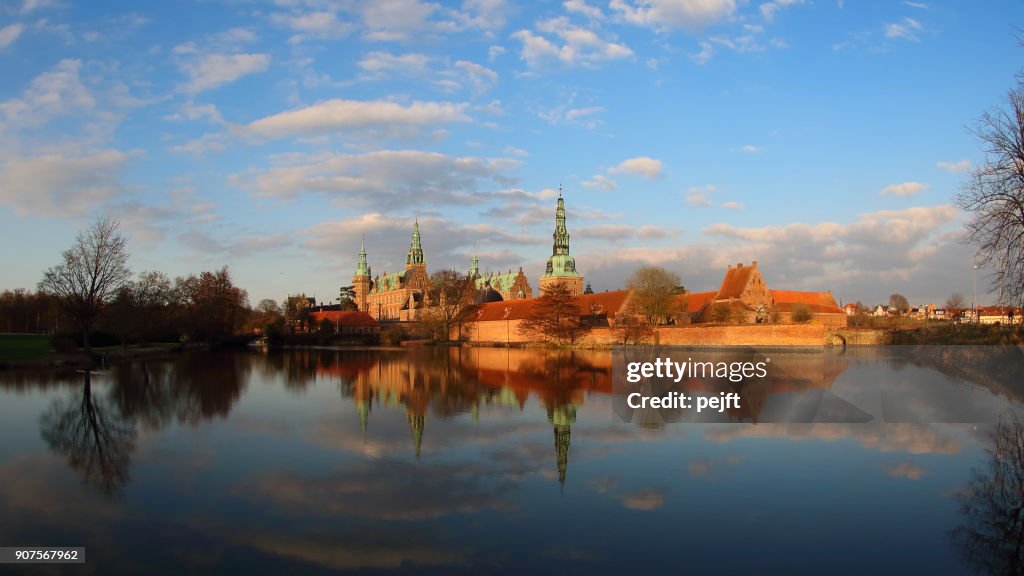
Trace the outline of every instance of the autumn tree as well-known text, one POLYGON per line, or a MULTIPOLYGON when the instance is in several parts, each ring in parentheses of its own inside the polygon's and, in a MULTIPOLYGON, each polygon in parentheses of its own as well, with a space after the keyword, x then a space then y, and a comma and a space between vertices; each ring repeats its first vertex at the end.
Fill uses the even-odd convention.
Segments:
POLYGON ((73 246, 62 254, 62 262, 46 271, 39 285, 39 290, 56 296, 83 335, 83 346, 87 353, 91 350, 89 335, 102 311, 128 281, 130 276, 127 260, 126 238, 119 232, 119 222, 106 218, 98 220, 86 230, 79 233, 73 246))
POLYGON ((898 314, 901 315, 905 314, 909 311, 910 307, 908 299, 900 293, 893 293, 889 299, 889 307, 897 310, 898 314))
POLYGON ((528 316, 522 320, 518 329, 521 334, 528 337, 562 344, 567 343, 571 344, 576 342, 580 336, 586 332, 587 328, 581 321, 581 312, 569 288, 563 283, 559 282, 546 287, 541 297, 537 299, 528 316))
POLYGON ((452 328, 463 322, 476 307, 475 297, 476 289, 474 282, 468 277, 453 270, 441 270, 431 275, 430 282, 430 287, 427 294, 429 305, 424 311, 422 320, 426 328, 432 335, 434 339, 448 341, 450 336, 452 328))
POLYGON ((798 304, 793 307, 791 314, 792 321, 796 323, 805 323, 810 321, 813 317, 813 313, 807 305, 802 304, 798 304))
POLYGON ((650 327, 666 323, 672 311, 671 305, 680 283, 679 275, 657 266, 644 266, 634 271, 627 280, 627 286, 631 292, 630 301, 631 311, 643 318, 650 327))
POLYGON ((978 264, 990 265, 993 270, 992 285, 1006 302, 1020 305, 1024 300, 1024 75, 1018 74, 1017 86, 1008 92, 1004 106, 995 108, 984 114, 976 123, 972 131, 980 142, 986 155, 985 163, 971 170, 968 181, 962 185, 957 201, 960 207, 972 215, 967 224, 968 240, 977 246, 978 264))

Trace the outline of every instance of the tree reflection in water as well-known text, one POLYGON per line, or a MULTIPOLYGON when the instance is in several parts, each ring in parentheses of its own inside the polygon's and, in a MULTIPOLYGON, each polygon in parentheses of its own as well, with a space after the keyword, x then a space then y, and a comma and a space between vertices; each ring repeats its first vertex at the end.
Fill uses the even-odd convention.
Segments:
POLYGON ((988 470, 976 471, 970 484, 959 496, 963 521, 952 533, 953 540, 959 545, 970 564, 981 573, 1003 576, 1024 574, 1024 421, 1016 413, 1009 422, 999 422, 992 434, 993 444, 989 451, 988 470))
POLYGON ((86 484, 98 488, 108 496, 116 496, 129 480, 128 469, 136 435, 135 429, 132 423, 121 418, 116 410, 93 397, 90 373, 85 371, 81 397, 55 400, 48 411, 41 418, 41 432, 44 439, 55 452, 67 458, 71 467, 81 474, 86 484))

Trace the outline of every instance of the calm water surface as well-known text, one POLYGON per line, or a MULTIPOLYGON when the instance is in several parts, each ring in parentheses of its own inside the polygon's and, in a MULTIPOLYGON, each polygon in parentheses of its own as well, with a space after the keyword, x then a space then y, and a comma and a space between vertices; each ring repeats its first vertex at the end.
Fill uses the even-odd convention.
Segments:
POLYGON ((428 350, 305 350, 188 355, 170 360, 139 362, 92 374, 0 374, 0 546, 86 546, 87 565, 34 567, 24 573, 162 574, 302 573, 633 573, 641 568, 704 574, 901 574, 1019 573, 1022 526, 1012 511, 1022 500, 1022 484, 1000 483, 999 464, 1021 473, 1019 457, 993 461, 988 452, 1004 450, 992 434, 1020 431, 1005 425, 1022 401, 1014 384, 1020 373, 995 377, 902 358, 889 349, 793 354, 800 369, 758 391, 759 402, 729 416, 735 423, 646 425, 620 422, 612 410, 611 352, 563 353, 494 349, 428 350), (797 394, 828 406, 854 404, 876 416, 823 424, 821 415, 779 423, 768 417, 770 406, 797 394), (894 412, 887 400, 897 394, 915 417, 894 412))

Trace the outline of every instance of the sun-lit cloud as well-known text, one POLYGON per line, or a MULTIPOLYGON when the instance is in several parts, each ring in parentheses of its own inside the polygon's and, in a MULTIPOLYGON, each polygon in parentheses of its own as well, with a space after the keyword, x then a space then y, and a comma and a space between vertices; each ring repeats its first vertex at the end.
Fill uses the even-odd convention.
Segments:
POLYGON ((560 17, 537 22, 535 30, 520 30, 512 34, 512 38, 518 40, 521 44, 520 58, 531 68, 542 68, 551 64, 559 64, 563 66, 575 66, 594 67, 603 62, 618 60, 633 57, 633 50, 623 43, 608 35, 602 36, 593 30, 572 24, 566 17, 560 17))
POLYGON ((445 102, 423 102, 417 101, 407 105, 388 101, 366 101, 333 99, 258 119, 236 129, 240 134, 269 138, 279 138, 289 136, 325 134, 357 129, 386 129, 390 127, 415 127, 468 121, 469 117, 464 113, 465 105, 445 102))
POLYGON ((887 185, 878 194, 882 196, 895 196, 902 197, 915 195, 928 189, 930 185, 922 183, 910 181, 906 182, 887 185))
POLYGON ((616 174, 625 174, 641 176, 648 179, 653 179, 662 175, 663 164, 661 160, 654 159, 646 156, 642 156, 626 159, 616 166, 609 169, 609 173, 616 174))
POLYGON ((941 161, 936 163, 936 167, 942 170, 953 173, 968 173, 972 167, 971 161, 964 159, 954 162, 943 162, 941 161))
POLYGON ((0 164, 0 202, 21 214, 76 216, 85 214, 125 191, 125 186, 121 182, 121 175, 129 159, 129 154, 113 149, 86 150, 74 155, 7 156, 0 164))
POLYGON ((659 29, 667 29, 676 28, 691 31, 696 31, 727 18, 733 14, 738 6, 735 0, 611 0, 609 7, 618 19, 631 24, 659 29))
POLYGON ((7 48, 15 42, 21 34, 23 30, 23 25, 20 23, 14 23, 0 28, 0 50, 7 48))
POLYGON ((884 24, 884 33, 886 38, 895 39, 901 39, 916 42, 919 40, 919 33, 923 30, 923 26, 919 21, 908 17, 906 17, 899 22, 884 24))

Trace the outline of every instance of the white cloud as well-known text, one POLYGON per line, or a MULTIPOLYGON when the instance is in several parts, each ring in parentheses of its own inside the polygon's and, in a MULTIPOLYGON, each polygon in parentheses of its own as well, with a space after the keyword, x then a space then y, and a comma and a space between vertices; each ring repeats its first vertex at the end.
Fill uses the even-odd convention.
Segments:
POLYGON ((624 224, 602 224, 587 226, 577 226, 573 228, 573 238, 581 240, 598 240, 614 242, 620 242, 635 239, 657 241, 674 236, 679 232, 659 226, 651 225, 636 226, 624 224))
POLYGON ((618 187, 617 183, 603 175, 599 174, 594 176, 591 180, 581 182, 581 186, 589 188, 594 188, 604 190, 613 190, 618 187))
POLYGON ((743 204, 735 201, 726 201, 721 204, 721 207, 728 209, 741 209, 745 206, 743 204))
POLYGON ((9 46, 15 42, 22 32, 24 26, 20 23, 16 23, 0 28, 0 50, 7 48, 9 46))
POLYGON ((696 207, 708 207, 713 205, 709 195, 716 190, 716 187, 712 185, 706 185, 703 187, 693 187, 689 188, 685 197, 685 202, 690 205, 696 207))
POLYGON ((701 49, 700 52, 688 54, 689 58, 695 63, 699 65, 704 65, 712 58, 714 50, 712 44, 703 40, 700 44, 701 49))
POLYGON ((192 120, 205 120, 211 123, 218 124, 224 124, 224 119, 215 104, 197 104, 191 101, 182 104, 178 112, 164 117, 167 120, 175 121, 192 120))
POLYGON ((417 53, 393 54, 382 51, 377 51, 366 54, 357 65, 364 71, 363 80, 380 80, 395 76, 404 76, 418 78, 438 89, 447 92, 453 92, 466 89, 475 97, 481 96, 492 88, 498 81, 498 75, 494 70, 470 61, 459 60, 452 64, 447 60, 417 53))
POLYGON ((909 1, 905 1, 901 3, 912 8, 927 10, 929 8, 928 4, 920 2, 909 1))
POLYGON ((218 87, 232 82, 247 75, 266 71, 270 63, 270 57, 266 54, 253 53, 233 54, 223 54, 218 53, 203 55, 197 58, 188 60, 181 64, 182 70, 187 74, 189 79, 184 88, 187 92, 196 93, 218 87))
POLYGON ((888 23, 884 25, 885 37, 895 39, 903 39, 915 42, 919 41, 918 33, 924 29, 920 21, 907 17, 898 23, 888 23))
POLYGON ((970 161, 964 159, 954 162, 937 162, 936 167, 943 170, 953 173, 968 173, 972 167, 970 161))
POLYGON ((905 183, 891 184, 883 188, 878 194, 882 196, 898 196, 902 197, 915 195, 929 188, 929 185, 917 182, 903 182, 905 183))
POLYGON ((760 9, 762 15, 765 20, 771 22, 778 11, 783 8, 794 5, 803 4, 805 0, 774 0, 774 1, 761 4, 760 9))
POLYGON ((507 51, 505 48, 499 45, 493 45, 488 48, 488 61, 492 62, 507 51))
POLYGON ((433 152, 410 150, 384 150, 359 155, 329 154, 291 158, 289 164, 233 176, 232 181, 258 196, 285 198, 293 198, 303 193, 322 194, 345 205, 387 211, 404 210, 412 206, 428 206, 479 203, 487 198, 477 190, 493 185, 506 186, 513 181, 508 172, 520 165, 518 160, 504 158, 455 157, 433 152))
POLYGON ((119 195, 123 190, 120 180, 120 174, 130 156, 117 150, 104 150, 86 151, 74 156, 56 154, 32 156, 10 155, 0 165, 0 202, 20 214, 77 216, 96 208, 98 204, 119 195))
POLYGON ((763 152, 763 148, 750 144, 744 144, 740 149, 742 152, 750 154, 757 154, 763 152))
POLYGON ((553 63, 569 66, 593 67, 602 62, 632 57, 634 52, 625 44, 616 42, 614 38, 603 38, 592 30, 571 24, 565 16, 537 22, 536 33, 528 30, 521 30, 511 35, 522 43, 520 58, 531 68, 540 68, 553 63))
POLYGON ((342 37, 352 32, 354 26, 350 23, 339 20, 335 12, 328 10, 315 10, 310 12, 282 13, 271 14, 270 18, 273 23, 290 28, 296 34, 290 38, 290 42, 297 43, 311 38, 328 39, 342 37))
POLYGON ((652 179, 660 176, 662 171, 663 166, 661 161, 645 156, 626 159, 618 165, 609 169, 609 173, 618 174, 627 174, 638 175, 648 179, 652 179))
POLYGON ((425 3, 418 0, 378 0, 361 4, 361 14, 366 30, 364 37, 369 40, 380 41, 406 41, 412 39, 417 33, 435 30, 435 24, 430 21, 431 15, 440 7, 436 4, 425 3))
POLYGON ((417 101, 407 105, 386 101, 363 101, 334 99, 294 110, 283 112, 254 121, 238 129, 239 133, 270 138, 300 135, 326 134, 355 129, 377 129, 393 127, 421 127, 434 124, 468 121, 468 117, 463 113, 464 105, 447 103, 423 102, 417 101))
POLYGON ((95 109, 96 99, 80 80, 81 60, 66 59, 59 62, 52 71, 45 72, 34 78, 21 97, 8 100, 0 103, 0 113, 5 121, 0 128, 8 128, 16 126, 28 126, 42 124, 57 116, 95 109))
POLYGON ((660 29, 665 28, 680 28, 691 31, 696 31, 727 18, 735 12, 736 6, 735 0, 611 0, 609 5, 612 11, 616 12, 619 19, 632 24, 660 29))
POLYGON ((375 51, 365 55, 359 60, 358 65, 361 69, 378 77, 385 77, 390 74, 422 75, 428 72, 432 57, 424 54, 410 53, 398 55, 382 51, 375 51))
POLYGON ((586 0, 566 0, 562 3, 567 12, 576 13, 595 20, 600 20, 605 17, 600 8, 587 4, 586 0))
POLYGON ((510 8, 504 0, 464 0, 461 6, 461 10, 455 18, 465 26, 486 30, 494 30, 502 28, 506 23, 510 8))

